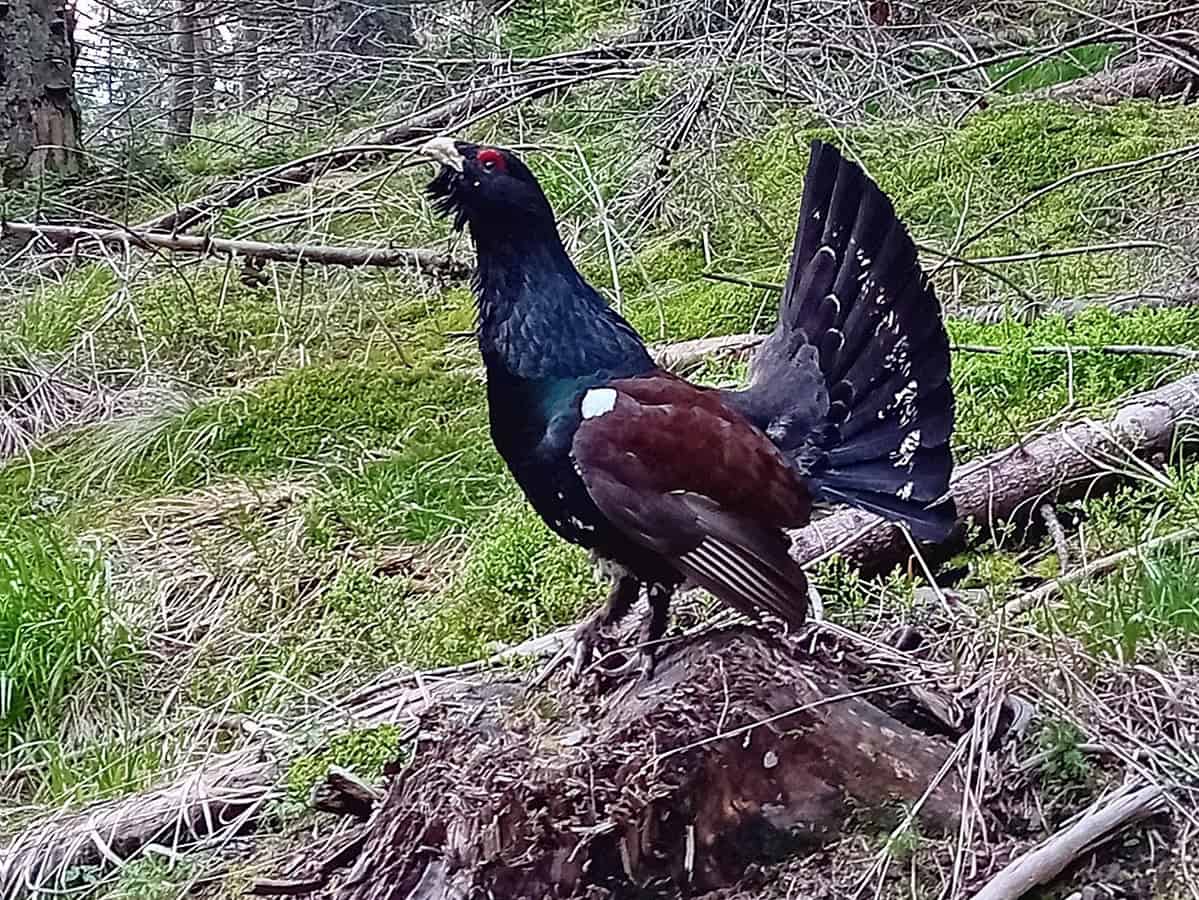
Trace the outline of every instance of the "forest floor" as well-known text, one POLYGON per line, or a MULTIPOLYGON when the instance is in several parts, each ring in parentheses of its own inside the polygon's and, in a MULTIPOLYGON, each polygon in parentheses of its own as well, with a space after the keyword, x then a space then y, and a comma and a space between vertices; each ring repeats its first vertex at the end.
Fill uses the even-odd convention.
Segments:
MULTIPOLYGON (((332 763, 375 781, 412 738, 404 721, 356 721, 343 702, 365 684, 468 663, 574 622, 601 595, 585 555, 554 538, 523 503, 490 444, 473 340, 473 300, 464 280, 402 268, 344 268, 269 262, 257 272, 219 258, 86 244, 67 262, 11 253, 0 275, 0 845, 62 812, 165 785, 222 755, 269 743, 279 772, 257 832, 73 870, 69 879, 104 897, 236 896, 256 877, 278 875, 288 852, 340 827, 307 803, 332 763)), ((1105 352, 1112 345, 1197 347, 1199 262, 1199 108, 1175 98, 1074 98, 1062 87, 1136 59, 1137 41, 1080 41, 1066 7, 1018 22, 1009 8, 930 4, 917 35, 850 26, 843 58, 757 54, 725 55, 727 35, 690 34, 692 55, 645 51, 645 66, 499 109, 457 133, 522 149, 549 192, 572 256, 652 343, 768 330, 784 272, 811 138, 829 138, 858 160, 893 198, 933 274, 954 344, 996 349, 953 354, 959 464, 1087 417, 1102 417, 1130 395, 1199 371, 1195 356, 1105 352), (909 77, 862 77, 868 45, 877 57, 905 57, 909 77), (698 103, 664 180, 653 175, 663 148, 698 103), (1055 314, 1065 300, 1088 302, 1078 314, 1055 314), (982 37, 1025 29, 978 50, 982 37)), ((1199 761, 1184 739, 1128 755, 1165 717, 1192 722, 1199 633, 1199 539, 1181 537, 1072 584, 1015 624, 1001 615, 1005 603, 1073 566, 1199 525, 1199 472, 1181 453, 1142 467, 1126 461, 1087 498, 1056 506, 1064 553, 1047 531, 984 527, 943 569, 968 616, 948 614, 918 568, 866 578, 835 558, 812 568, 828 621, 873 638, 908 624, 938 636, 930 656, 953 664, 963 686, 987 670, 1037 703, 996 787, 1028 845, 1134 774, 1179 787, 1180 810, 1081 860, 1045 896, 1199 898, 1185 865, 1195 817, 1186 797, 1199 761)), ((92 183, 55 186, 35 199, 58 220, 136 223, 267 168, 343 142, 378 119, 379 98, 366 96, 335 129, 297 128, 286 113, 251 110, 210 121, 183 150, 112 160, 92 183)), ((432 212, 422 193, 430 167, 404 152, 326 174, 299 189, 217 211, 197 232, 292 243, 434 248, 469 261, 469 243, 432 212)), ((945 896, 969 853, 911 832, 854 834, 820 853, 764 869, 732 897, 846 896, 845 872, 861 883, 884 853, 892 875, 867 884, 892 897, 945 896)), ((585 48, 630 30, 666 41, 651 9, 553 0, 513 10, 487 34, 509 62, 585 48)), ((743 357, 705 359, 688 376, 728 385, 744 376, 743 357)), ((701 597, 679 611, 679 624, 704 623, 718 611, 701 597)), ((7 199, 9 219, 32 215, 35 197, 7 199)))

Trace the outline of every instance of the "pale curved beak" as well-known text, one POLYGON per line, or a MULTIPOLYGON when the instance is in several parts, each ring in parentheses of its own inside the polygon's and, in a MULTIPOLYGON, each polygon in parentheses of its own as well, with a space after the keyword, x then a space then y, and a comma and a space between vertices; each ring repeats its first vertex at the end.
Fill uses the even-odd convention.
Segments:
POLYGON ((437 137, 428 141, 419 148, 419 152, 428 157, 436 163, 446 166, 459 173, 464 172, 464 158, 458 151, 452 138, 446 137, 437 137))

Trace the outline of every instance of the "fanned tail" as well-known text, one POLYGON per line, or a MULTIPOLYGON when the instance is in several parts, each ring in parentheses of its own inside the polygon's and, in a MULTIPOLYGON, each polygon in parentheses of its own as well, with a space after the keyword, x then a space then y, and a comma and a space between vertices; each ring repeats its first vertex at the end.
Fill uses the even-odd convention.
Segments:
POLYGON ((935 292, 917 261, 915 246, 887 197, 861 169, 829 145, 818 141, 812 145, 796 237, 776 329, 761 346, 752 363, 750 388, 730 398, 804 470, 819 500, 856 506, 907 524, 919 540, 942 541, 953 527, 956 509, 947 494, 952 462, 949 440, 954 420, 954 398, 949 378, 949 344, 935 292))

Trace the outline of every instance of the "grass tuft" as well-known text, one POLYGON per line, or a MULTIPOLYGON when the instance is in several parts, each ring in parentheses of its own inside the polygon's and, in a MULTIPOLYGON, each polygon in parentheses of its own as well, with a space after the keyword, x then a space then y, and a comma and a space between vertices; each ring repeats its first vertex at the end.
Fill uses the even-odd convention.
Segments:
POLYGON ((20 743, 52 732, 66 711, 78 683, 111 665, 120 655, 124 635, 108 614, 108 574, 100 555, 76 544, 52 526, 35 520, 15 520, 0 527, 0 750, 7 752, 20 743))

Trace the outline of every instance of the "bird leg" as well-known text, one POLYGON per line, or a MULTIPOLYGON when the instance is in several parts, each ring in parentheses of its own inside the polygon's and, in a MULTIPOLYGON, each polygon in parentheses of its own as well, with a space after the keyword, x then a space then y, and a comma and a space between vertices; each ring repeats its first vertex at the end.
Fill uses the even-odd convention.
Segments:
POLYGON ((655 645, 664 635, 668 627, 669 606, 674 588, 670 585, 655 583, 648 586, 647 593, 648 609, 641 623, 640 644, 638 655, 640 672, 643 678, 648 680, 653 674, 656 662, 655 645))
POLYGON ((640 624, 637 653, 615 669, 605 670, 606 675, 614 677, 638 671, 643 678, 648 679, 653 675, 656 663, 656 644, 664 636, 668 624, 669 604, 674 590, 673 586, 656 583, 650 583, 647 588, 647 596, 648 608, 640 624))
POLYGON ((628 574, 619 574, 614 577, 613 585, 603 606, 582 623, 576 631, 572 675, 576 681, 590 662, 594 649, 603 629, 616 624, 625 616, 636 601, 640 591, 640 580, 628 574))

